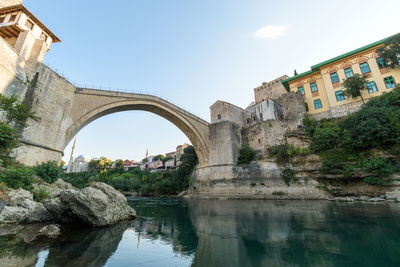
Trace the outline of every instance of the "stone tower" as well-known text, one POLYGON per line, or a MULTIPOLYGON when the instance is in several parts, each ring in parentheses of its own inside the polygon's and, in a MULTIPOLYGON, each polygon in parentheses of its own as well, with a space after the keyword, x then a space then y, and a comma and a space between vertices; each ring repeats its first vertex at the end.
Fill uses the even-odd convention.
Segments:
POLYGON ((73 159, 76 146, 77 138, 77 136, 74 141, 74 142, 71 153, 70 158, 67 169, 67 173, 69 173, 73 171, 73 159))
POLYGON ((16 53, 18 56, 18 63, 20 67, 25 68, 29 66, 33 68, 36 62, 42 62, 46 53, 50 48, 51 44, 55 42, 60 42, 60 39, 54 34, 37 18, 26 8, 22 4, 23 0, 0 0, 0 35, 16 53))

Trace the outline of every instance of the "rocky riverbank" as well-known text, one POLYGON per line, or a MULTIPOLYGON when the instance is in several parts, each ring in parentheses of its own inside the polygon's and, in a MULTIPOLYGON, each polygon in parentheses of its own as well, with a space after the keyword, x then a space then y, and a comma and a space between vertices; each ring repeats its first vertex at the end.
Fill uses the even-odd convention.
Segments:
POLYGON ((44 223, 65 223, 84 224, 96 227, 112 225, 127 220, 136 218, 136 212, 128 205, 125 197, 119 192, 107 184, 101 183, 94 183, 80 190, 61 180, 58 180, 52 184, 43 183, 39 184, 34 184, 34 190, 41 192, 46 192, 47 198, 41 201, 35 201, 31 193, 22 189, 15 190, 11 189, 6 190, 3 195, 0 204, 0 224, 21 224, 44 223))

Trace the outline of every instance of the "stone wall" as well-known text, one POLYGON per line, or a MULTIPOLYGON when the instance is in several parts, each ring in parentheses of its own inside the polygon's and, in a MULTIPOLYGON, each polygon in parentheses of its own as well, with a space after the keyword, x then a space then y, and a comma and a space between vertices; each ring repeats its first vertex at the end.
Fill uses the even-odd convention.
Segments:
POLYGON ((268 147, 277 145, 282 144, 286 142, 285 135, 287 130, 283 121, 270 120, 270 121, 261 122, 254 125, 243 130, 242 135, 243 133, 243 141, 247 144, 252 148, 256 150, 261 152, 265 152, 268 147))
POLYGON ((357 111, 361 108, 362 104, 362 102, 358 101, 356 102, 354 102, 338 106, 334 107, 331 108, 331 117, 335 118, 339 117, 343 117, 348 115, 357 111))
POLYGON ((309 117, 313 119, 318 120, 330 118, 333 116, 331 116, 331 112, 332 111, 328 110, 323 112, 313 114, 309 114, 309 117))
POLYGON ((221 101, 216 101, 210 108, 210 115, 211 123, 215 123, 223 121, 229 121, 238 125, 243 128, 245 124, 245 119, 244 110, 241 108, 227 102, 221 101))
POLYGON ((283 95, 275 101, 280 104, 283 110, 283 116, 278 120, 272 120, 259 122, 256 124, 246 128, 242 131, 243 137, 243 142, 248 144, 252 148, 261 152, 264 153, 268 147, 279 145, 287 142, 286 136, 293 131, 298 131, 304 117, 306 111, 303 102, 302 96, 297 93, 291 92, 283 95))
POLYGON ((239 156, 239 150, 242 142, 241 133, 241 128, 236 124, 229 121, 224 121, 217 123, 210 124, 210 165, 235 165, 239 156))
POLYGON ((274 100, 287 93, 287 92, 282 83, 282 80, 289 78, 286 74, 270 82, 265 82, 260 86, 254 89, 254 94, 256 103, 258 103, 264 100, 268 99, 272 99, 274 100))
POLYGON ((71 106, 74 93, 76 88, 63 77, 53 71, 43 64, 39 63, 36 66, 35 72, 38 73, 37 78, 37 82, 35 86, 29 89, 24 100, 27 104, 32 104, 35 112, 40 116, 40 121, 28 121, 29 126, 22 131, 22 139, 26 142, 34 145, 23 145, 16 150, 16 156, 19 161, 27 165, 34 165, 41 162, 51 160, 60 161, 64 148, 64 138, 67 128, 71 123, 69 116, 71 106))
POLYGON ((297 182, 289 186, 285 184, 281 177, 281 169, 273 162, 252 162, 251 164, 239 166, 216 166, 197 169, 192 177, 193 181, 193 185, 191 189, 191 197, 216 197, 240 199, 246 199, 250 198, 255 199, 274 199, 278 198, 291 199, 328 199, 330 195, 321 189, 317 188, 318 182, 311 179, 301 179, 297 182), (278 192, 284 195, 280 197, 273 195, 278 192))

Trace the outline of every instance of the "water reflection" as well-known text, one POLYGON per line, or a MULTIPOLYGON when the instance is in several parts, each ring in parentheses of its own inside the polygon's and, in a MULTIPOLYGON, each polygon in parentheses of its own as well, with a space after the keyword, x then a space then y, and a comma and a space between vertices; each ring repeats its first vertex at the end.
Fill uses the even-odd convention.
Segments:
POLYGON ((400 203, 375 204, 319 202, 315 201, 240 201, 190 200, 142 198, 129 201, 141 217, 137 220, 106 228, 90 229, 79 227, 65 228, 61 237, 53 241, 39 240, 26 244, 22 233, 29 230, 8 226, 0 226, 0 266, 83 266, 196 266, 217 267, 232 266, 400 266, 400 203), (21 233, 15 237, 11 233, 21 233))

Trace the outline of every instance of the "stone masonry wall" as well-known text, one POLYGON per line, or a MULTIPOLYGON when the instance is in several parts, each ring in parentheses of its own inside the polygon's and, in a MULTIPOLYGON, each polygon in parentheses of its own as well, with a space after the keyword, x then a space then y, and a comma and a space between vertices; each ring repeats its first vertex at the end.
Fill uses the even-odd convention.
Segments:
POLYGON ((335 118, 342 117, 346 116, 357 111, 361 108, 362 104, 362 102, 358 101, 356 102, 354 102, 343 105, 338 106, 334 107, 331 108, 331 117, 335 118))
POLYGON ((254 94, 256 103, 258 103, 264 100, 268 99, 272 99, 274 100, 278 98, 287 93, 287 92, 282 83, 282 80, 289 78, 286 74, 283 76, 278 78, 272 81, 267 83, 265 82, 260 86, 254 89, 254 94))

